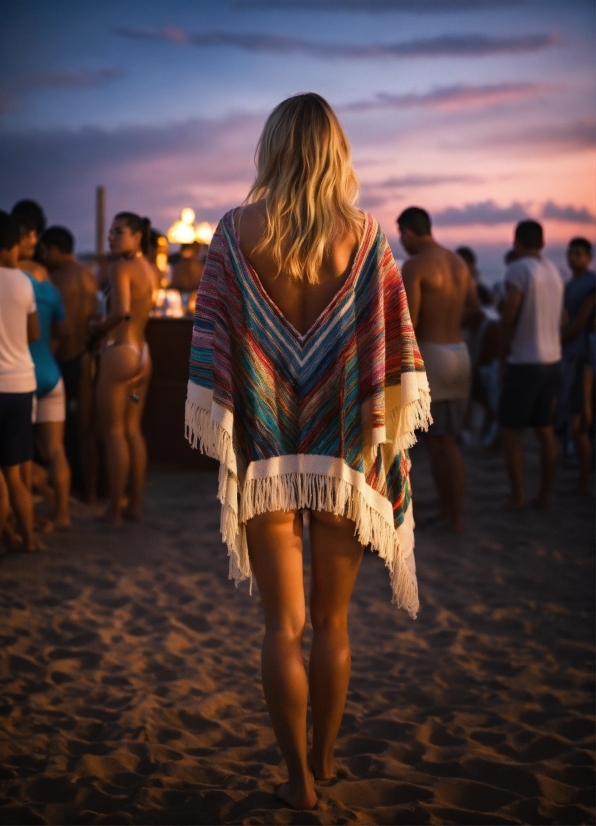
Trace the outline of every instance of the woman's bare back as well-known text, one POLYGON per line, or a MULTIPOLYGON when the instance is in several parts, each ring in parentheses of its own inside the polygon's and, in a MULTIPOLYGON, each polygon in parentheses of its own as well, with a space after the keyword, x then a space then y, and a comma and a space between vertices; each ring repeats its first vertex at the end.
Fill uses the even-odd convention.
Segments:
POLYGON ((130 319, 120 325, 115 332, 115 343, 131 343, 139 347, 143 344, 145 327, 151 311, 153 302, 153 274, 151 266, 144 256, 119 262, 116 269, 113 284, 114 289, 113 300, 122 303, 122 309, 130 315, 130 319))
POLYGON ((237 208, 234 217, 234 223, 243 253, 257 274, 263 288, 288 322, 302 335, 308 331, 344 284, 352 269, 360 239, 351 233, 337 239, 330 254, 323 260, 318 282, 313 284, 304 279, 298 280, 287 275, 282 271, 279 275, 271 253, 267 250, 255 252, 255 248, 265 233, 266 224, 265 201, 259 201, 248 206, 237 208))

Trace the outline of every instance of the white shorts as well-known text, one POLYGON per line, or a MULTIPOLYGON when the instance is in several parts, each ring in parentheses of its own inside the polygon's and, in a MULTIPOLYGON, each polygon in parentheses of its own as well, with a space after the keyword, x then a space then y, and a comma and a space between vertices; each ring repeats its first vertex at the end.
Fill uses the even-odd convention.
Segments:
POLYGON ((45 422, 61 422, 65 421, 66 406, 64 382, 61 377, 56 385, 50 392, 39 398, 34 396, 33 415, 33 422, 37 424, 45 422))

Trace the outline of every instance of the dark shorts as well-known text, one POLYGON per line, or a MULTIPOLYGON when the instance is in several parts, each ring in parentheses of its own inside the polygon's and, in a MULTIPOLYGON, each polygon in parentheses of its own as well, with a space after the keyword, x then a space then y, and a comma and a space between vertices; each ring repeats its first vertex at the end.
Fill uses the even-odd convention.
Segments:
POLYGON ((58 361, 59 368, 64 382, 66 401, 67 414, 70 412, 76 411, 77 407, 81 367, 82 353, 73 358, 65 361, 58 361))
POLYGON ((501 426, 518 430, 527 427, 545 427, 553 424, 562 386, 562 373, 561 362, 550 364, 508 364, 505 372, 499 408, 499 419, 501 426))
POLYGON ((0 393, 0 467, 8 467, 21 464, 33 458, 33 437, 32 408, 34 392, 28 393, 0 393))
POLYGON ((465 419, 468 403, 468 398, 460 398, 451 400, 431 401, 431 414, 433 422, 426 433, 430 436, 440 436, 454 434, 458 434, 462 429, 465 419))

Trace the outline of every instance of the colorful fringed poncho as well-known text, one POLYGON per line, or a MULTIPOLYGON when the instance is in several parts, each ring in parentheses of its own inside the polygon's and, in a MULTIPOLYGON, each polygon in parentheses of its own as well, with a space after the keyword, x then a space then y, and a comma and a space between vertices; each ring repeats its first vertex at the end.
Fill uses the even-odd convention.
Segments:
POLYGON ((413 553, 413 529, 408 449, 415 442, 415 428, 427 429, 430 419, 430 398, 426 376, 410 320, 403 283, 386 240, 373 216, 366 215, 365 228, 349 278, 305 335, 300 335, 271 301, 241 249, 230 211, 223 217, 213 237, 197 297, 186 408, 186 435, 191 444, 220 462, 218 497, 222 505, 221 532, 230 557, 230 577, 237 582, 251 576, 245 526, 248 519, 268 511, 303 509, 324 510, 353 519, 358 540, 379 553, 389 568, 395 601, 414 618, 419 605, 413 553))

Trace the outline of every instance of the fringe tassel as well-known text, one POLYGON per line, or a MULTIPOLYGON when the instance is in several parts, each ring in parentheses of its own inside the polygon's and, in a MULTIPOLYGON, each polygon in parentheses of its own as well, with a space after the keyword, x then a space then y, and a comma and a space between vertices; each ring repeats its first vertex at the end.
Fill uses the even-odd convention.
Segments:
MULTIPOLYGON (((211 419, 210 412, 187 400, 185 434, 192 447, 219 461, 218 499, 222 505, 220 528, 222 540, 228 547, 229 576, 237 585, 248 577, 252 594, 252 580, 246 536, 245 522, 258 514, 278 510, 310 509, 320 510, 347 517, 356 523, 355 534, 360 542, 378 552, 389 570, 394 602, 414 619, 419 606, 416 579, 411 575, 400 547, 395 527, 369 505, 363 495, 345 480, 314 473, 293 473, 245 481, 241 493, 240 510, 238 506, 239 486, 231 435, 211 419)), ((416 440, 410 441, 415 427, 426 429, 430 422, 430 398, 427 392, 419 400, 392 412, 398 450, 411 446, 416 440)))
POLYGON ((278 510, 293 510, 305 508, 324 511, 347 517, 356 523, 355 534, 360 542, 378 552, 389 570, 393 594, 393 600, 399 608, 404 608, 411 617, 415 618, 419 606, 416 580, 411 575, 400 547, 395 527, 367 503, 363 495, 349 483, 344 480, 324 475, 308 473, 292 473, 278 476, 246 480, 242 491, 240 515, 241 531, 248 519, 262 513, 278 510))
POLYGON ((389 422, 389 432, 395 434, 393 440, 393 448, 398 451, 407 449, 413 446, 417 440, 415 430, 421 430, 426 431, 432 422, 430 411, 431 396, 427 390, 420 390, 418 399, 402 406, 397 407, 390 411, 388 416, 389 422))

